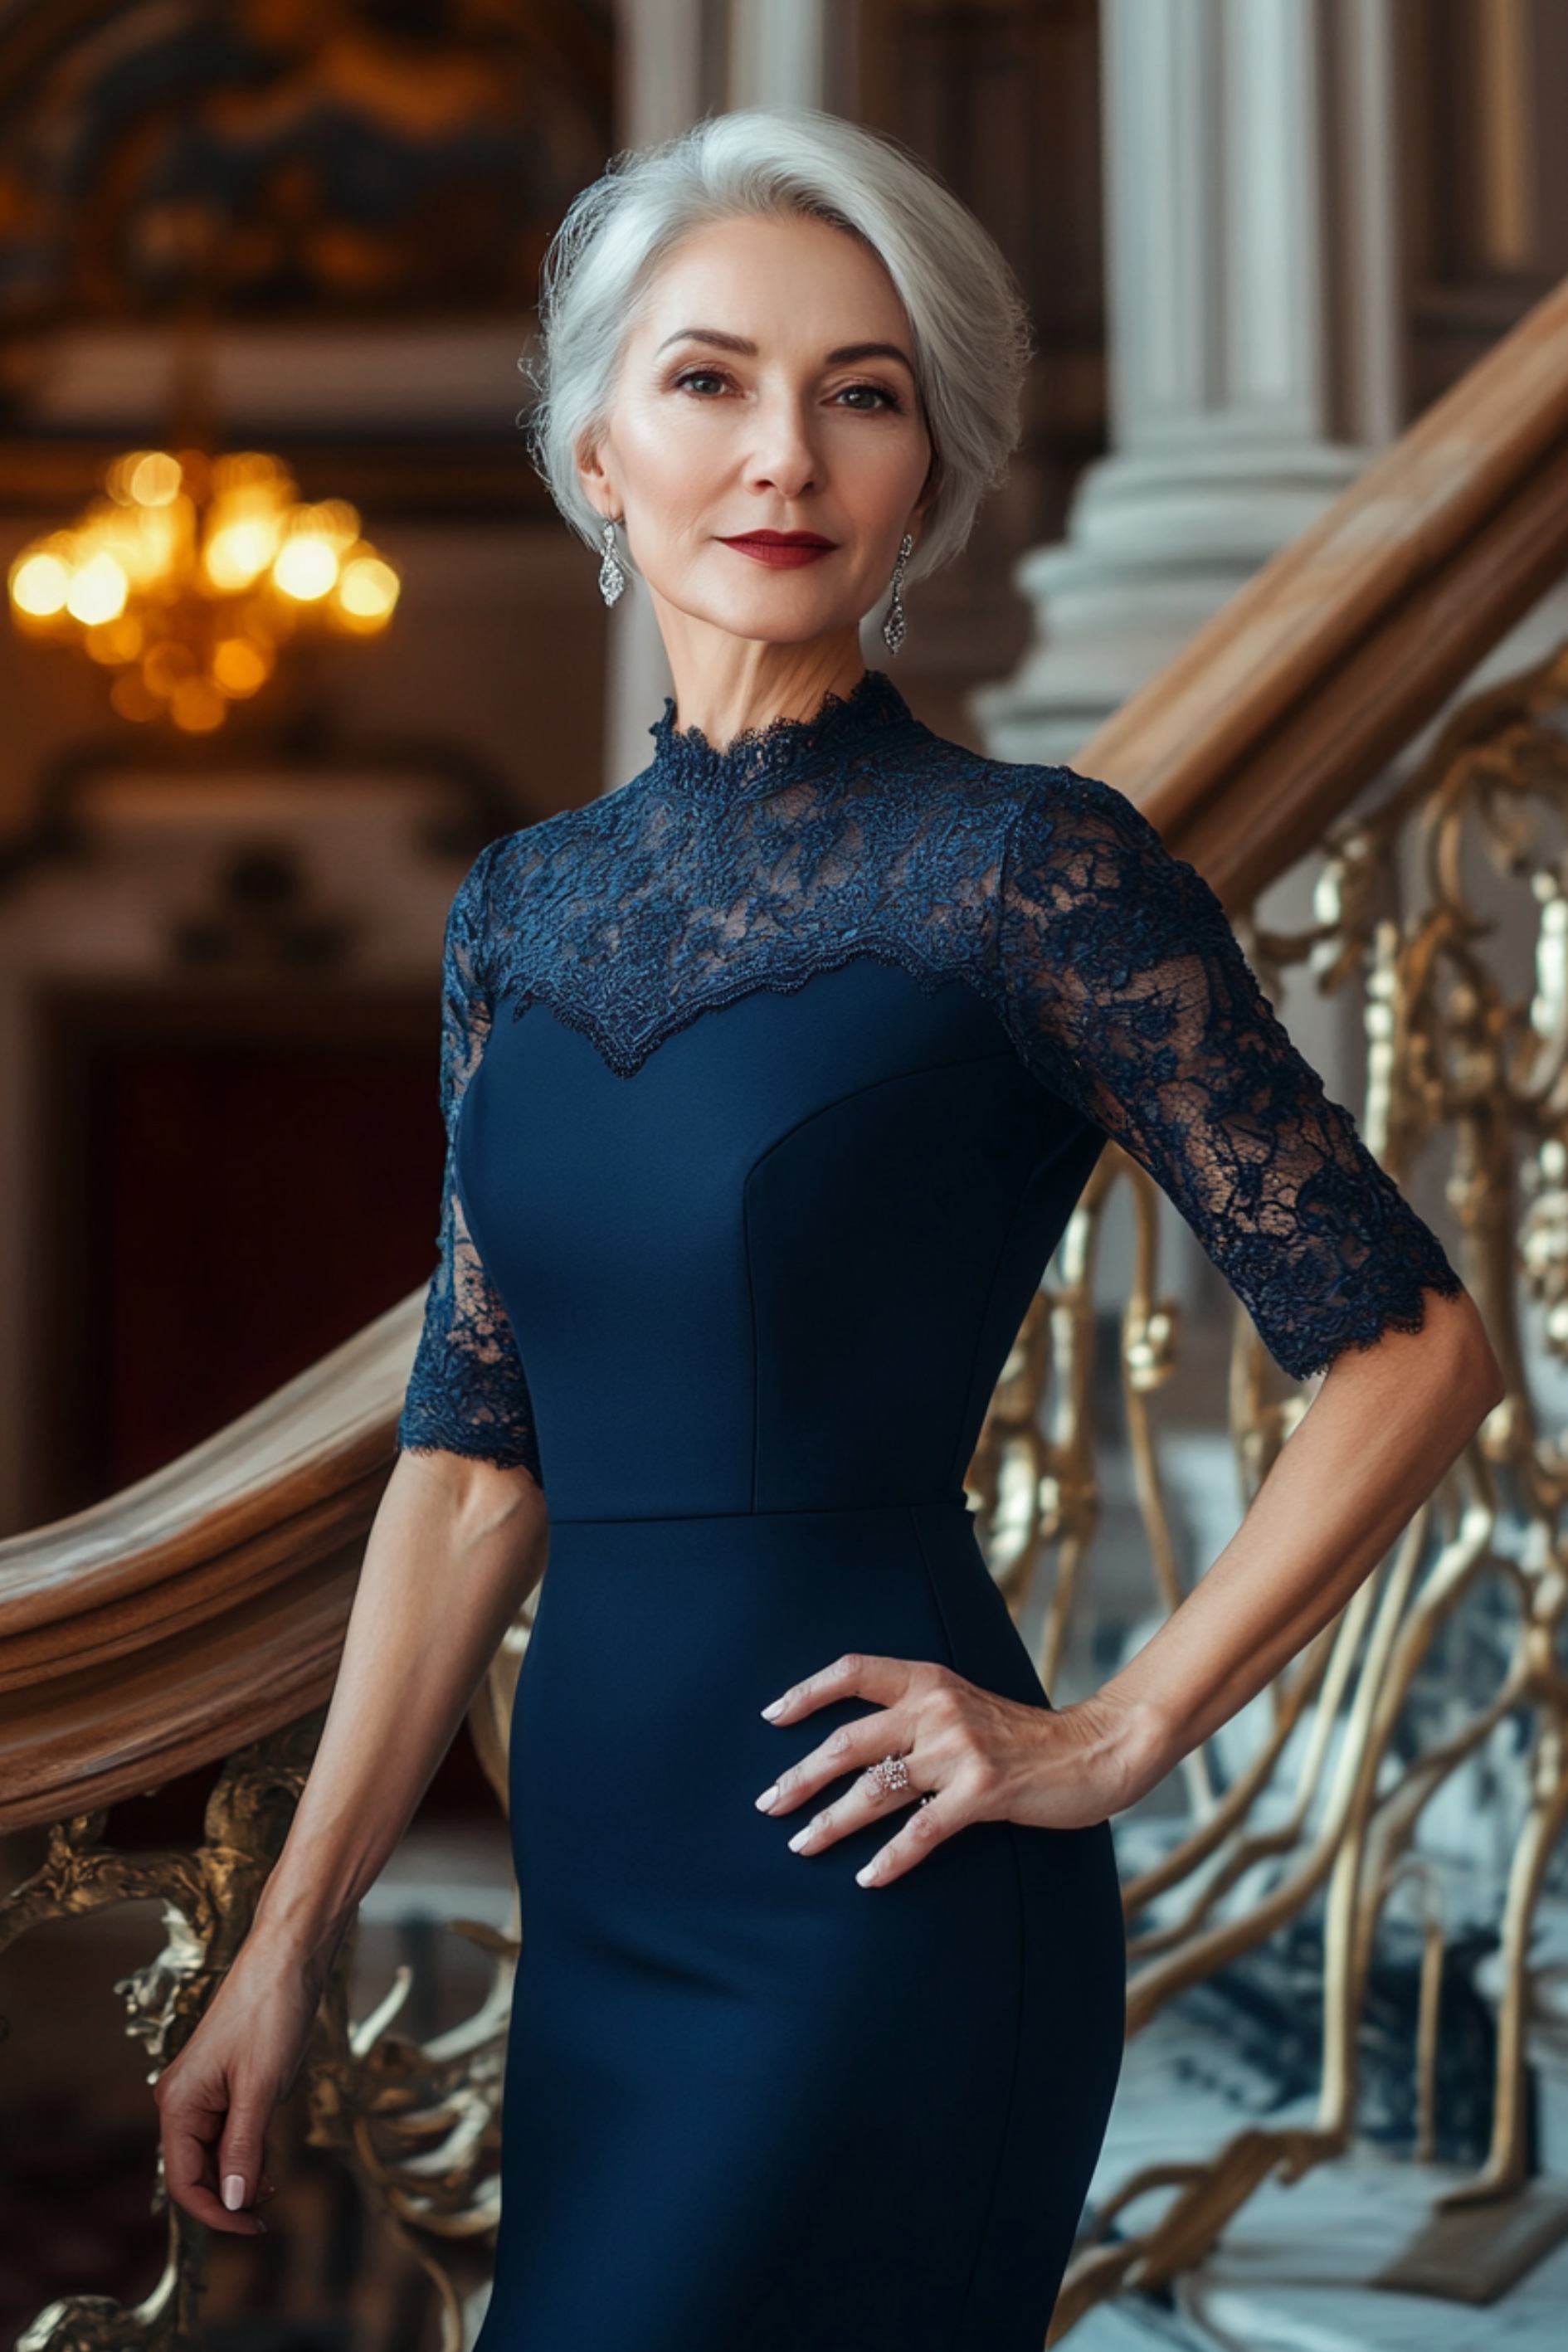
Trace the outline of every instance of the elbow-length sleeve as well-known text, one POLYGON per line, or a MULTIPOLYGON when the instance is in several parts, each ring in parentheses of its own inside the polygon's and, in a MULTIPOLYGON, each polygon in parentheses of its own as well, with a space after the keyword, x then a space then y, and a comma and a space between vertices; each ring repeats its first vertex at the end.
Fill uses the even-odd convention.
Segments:
POLYGON ((406 1451, 445 1450, 509 1466, 523 1466, 542 1485, 533 1415, 521 1355, 508 1317, 468 1230, 457 1181, 456 1145, 458 1112, 465 1089, 481 1058, 494 1012, 482 973, 490 850, 485 851, 460 885, 448 916, 444 953, 439 1087, 447 1144, 436 1269, 428 1287, 421 1333, 397 1430, 398 1447, 406 1451))
POLYGON ((1053 771, 1012 819, 998 884, 1000 986, 1016 1041, 1038 1076, 1136 1158, 1172 1198, 1250 1315, 1276 1362, 1296 1379, 1321 1370, 1345 1347, 1368 1348, 1387 1329, 1420 1329, 1426 1288, 1454 1296, 1464 1286, 1437 1239, 1368 1150, 1349 1111, 1332 1100, 1271 1009, 1214 890, 1191 865, 1169 853, 1151 822, 1118 790, 1069 771, 1053 771))

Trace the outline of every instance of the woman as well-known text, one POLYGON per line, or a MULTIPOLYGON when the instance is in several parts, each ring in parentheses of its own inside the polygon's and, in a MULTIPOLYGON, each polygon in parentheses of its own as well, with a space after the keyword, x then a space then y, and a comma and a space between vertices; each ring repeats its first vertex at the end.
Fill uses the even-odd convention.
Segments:
POLYGON ((1101 2140, 1122 2048, 1125 1950, 1109 1821, 1243 1705, 1344 1602, 1501 1393, 1497 1364, 1453 1268, 1273 1019, 1213 895, 1118 792, 1066 770, 1004 766, 935 739, 861 658, 858 625, 875 608, 896 651, 905 587, 958 547, 1013 441, 1024 332, 1003 262, 963 209, 897 151, 828 118, 755 112, 624 163, 574 208, 548 274, 539 451, 558 502, 601 554, 608 600, 634 562, 653 599, 678 688, 647 772, 623 791, 492 843, 457 894, 446 961, 444 1097, 451 1143, 438 1272, 317 1763, 241 1957, 159 2090, 172 2193, 214 2227, 255 2231, 266 2118, 295 2071, 335 1945, 418 1800, 508 1623, 552 1557, 518 1699, 511 1803, 525 1932, 505 2096, 501 2232, 486 2352, 1038 2352, 1101 2140), (1329 1374, 1227 1549, 1158 1634, 1092 1698, 1053 1711, 980 1559, 961 1484, 991 1388, 1044 1266, 1107 1136, 1124 1144, 1173 1195, 1289 1372, 1329 1374))

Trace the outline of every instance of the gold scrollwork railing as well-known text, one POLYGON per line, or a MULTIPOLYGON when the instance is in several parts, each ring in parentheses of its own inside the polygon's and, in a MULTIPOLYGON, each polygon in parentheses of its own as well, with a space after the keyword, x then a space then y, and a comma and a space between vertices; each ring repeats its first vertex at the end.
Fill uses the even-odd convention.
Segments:
MULTIPOLYGON (((1316 2126, 1239 2130, 1207 2161, 1145 2168, 1121 2185, 1097 2215, 1100 2233, 1157 2189, 1173 2192, 1152 2225, 1080 2250, 1063 2286, 1053 2342, 1094 2303, 1125 2287, 1157 2288, 1202 2260, 1250 2193, 1272 2173, 1290 2179, 1348 2148, 1356 2121, 1357 2033, 1379 1922, 1394 1887, 1414 1877, 1426 1894, 1416 2042, 1418 2150, 1433 2148, 1443 1934, 1436 1870, 1412 1851, 1423 1813, 1510 1716, 1531 1726, 1500 1920, 1501 1979, 1491 2149, 1476 2177, 1439 2200, 1439 2210, 1510 2198, 1527 2177, 1525 2046, 1531 1929, 1550 1855, 1568 1813, 1568 1681, 1562 1640, 1568 1593, 1568 1451, 1539 1393, 1542 1370, 1568 1359, 1568 651, 1464 706, 1411 774, 1328 836, 1310 928, 1291 936, 1247 928, 1255 962, 1277 996, 1282 973, 1302 968, 1326 991, 1362 987, 1368 1076, 1362 1131, 1402 1183, 1427 1149, 1441 1159, 1468 1286, 1482 1309, 1508 1379, 1508 1395, 1373 1576, 1272 1687, 1272 1720, 1247 1768, 1219 1798, 1203 1768, 1189 1775, 1187 1822, 1170 1852, 1125 1884, 1131 1968, 1129 2032, 1139 2032, 1168 2001, 1322 1902, 1323 2046, 1316 2126), (1441 1633, 1489 1581, 1501 1588, 1514 1609, 1510 1654, 1493 1690, 1406 1760, 1396 1739, 1441 1633), (1529 940, 1534 953, 1523 983, 1492 957, 1529 940), (1226 1900, 1262 1866, 1267 1887, 1244 1909, 1226 1900), (1489 877, 1506 904, 1487 912, 1475 892, 1489 877)), ((1020 1609, 1038 1571, 1055 1558, 1041 1670, 1055 1675, 1097 1528, 1101 1480, 1093 1414, 1095 1242, 1114 1190, 1131 1186, 1138 1239, 1120 1338, 1122 1381, 1154 1606, 1167 1610, 1181 1597, 1148 1401, 1179 1362, 1174 1308, 1157 1300, 1155 1209, 1146 1176, 1110 1153, 1085 1194, 999 1388, 973 1475, 999 1576, 1020 1609)), ((1244 1494, 1253 1491, 1309 1402, 1307 1390, 1274 1399, 1260 1341, 1239 1309, 1229 1389, 1230 1431, 1244 1494)))
MULTIPOLYGON (((515 1903, 509 1932, 461 1917, 448 1925, 488 1952, 491 1982, 472 2014, 429 2043, 395 2029, 412 1987, 412 1970, 401 1966, 386 1996, 361 2021, 348 2014, 355 1937, 352 1929, 338 1952, 303 2062, 310 2145, 336 2151, 352 2168, 376 2219, 430 2276, 437 2298, 443 2347, 454 2352, 476 2333, 469 2304, 483 2295, 500 2209, 500 2108, 513 1979, 521 1933, 515 1903)), ((153 2083, 192 2034, 214 1988, 240 1948, 309 1771, 326 1709, 322 1706, 229 1756, 206 1802, 203 1843, 193 1851, 124 1852, 103 1843, 106 1810, 51 1825, 45 1859, 0 1905, 0 1952, 40 1923, 153 1898, 163 1905, 168 1941, 154 1959, 114 1985, 127 2010, 127 2032, 146 2049, 153 2083)), ((17 2352, 118 2352, 198 2345, 208 2233, 168 2197, 160 2176, 153 2204, 167 2211, 167 2252, 161 2275, 145 2298, 129 2309, 107 2295, 68 2294, 45 2307, 17 2339, 17 2352)), ((475 1748, 504 1810, 512 1699, 531 1620, 531 1603, 503 1641, 468 1715, 475 1748)))

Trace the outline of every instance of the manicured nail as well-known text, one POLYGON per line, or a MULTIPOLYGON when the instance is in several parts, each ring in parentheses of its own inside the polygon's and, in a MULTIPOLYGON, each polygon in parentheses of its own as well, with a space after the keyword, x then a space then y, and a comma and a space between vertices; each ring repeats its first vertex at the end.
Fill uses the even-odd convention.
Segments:
POLYGON ((237 2210, 245 2204, 246 2186, 244 2178, 237 2174, 231 2174, 224 2178, 222 2185, 222 2201, 226 2210, 237 2210))
POLYGON ((784 1699, 779 1698, 765 1706, 761 1710, 763 1719, 772 1720, 777 1717, 782 1712, 785 1704, 784 1699))
POLYGON ((875 1884, 879 1874, 877 1863, 873 1861, 863 1867, 856 1875, 856 1883, 865 1888, 875 1884))
POLYGON ((755 1801, 757 1809, 765 1812, 770 1811, 776 1801, 780 1792, 776 1784, 764 1790, 755 1801))
POLYGON ((797 1853, 803 1850, 823 1824, 818 1817, 810 1821, 788 1841, 789 1851, 797 1853))

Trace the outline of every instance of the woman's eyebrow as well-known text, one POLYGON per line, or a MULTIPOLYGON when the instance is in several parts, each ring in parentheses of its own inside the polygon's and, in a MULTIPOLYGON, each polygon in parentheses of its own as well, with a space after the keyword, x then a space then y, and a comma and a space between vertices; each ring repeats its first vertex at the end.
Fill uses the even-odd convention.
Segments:
POLYGON ((672 343, 686 340, 701 341, 741 355, 756 356, 756 345, 750 341, 715 330, 700 327, 689 327, 678 331, 666 338, 658 348, 661 352, 672 343))
MULTIPOLYGON (((758 346, 749 340, 714 329, 694 326, 677 330, 657 348, 661 352, 671 344, 684 341, 699 341, 742 356, 756 357, 758 346)), ((902 349, 890 343, 867 342, 840 347, 826 354, 826 366, 854 364, 876 358, 891 359, 903 366, 912 377, 915 373, 911 360, 902 349)))
POLYGON ((892 359, 905 367, 912 377, 915 373, 911 360, 900 347, 889 343, 868 342, 838 348, 826 355, 827 365, 853 364, 875 358, 892 359))

